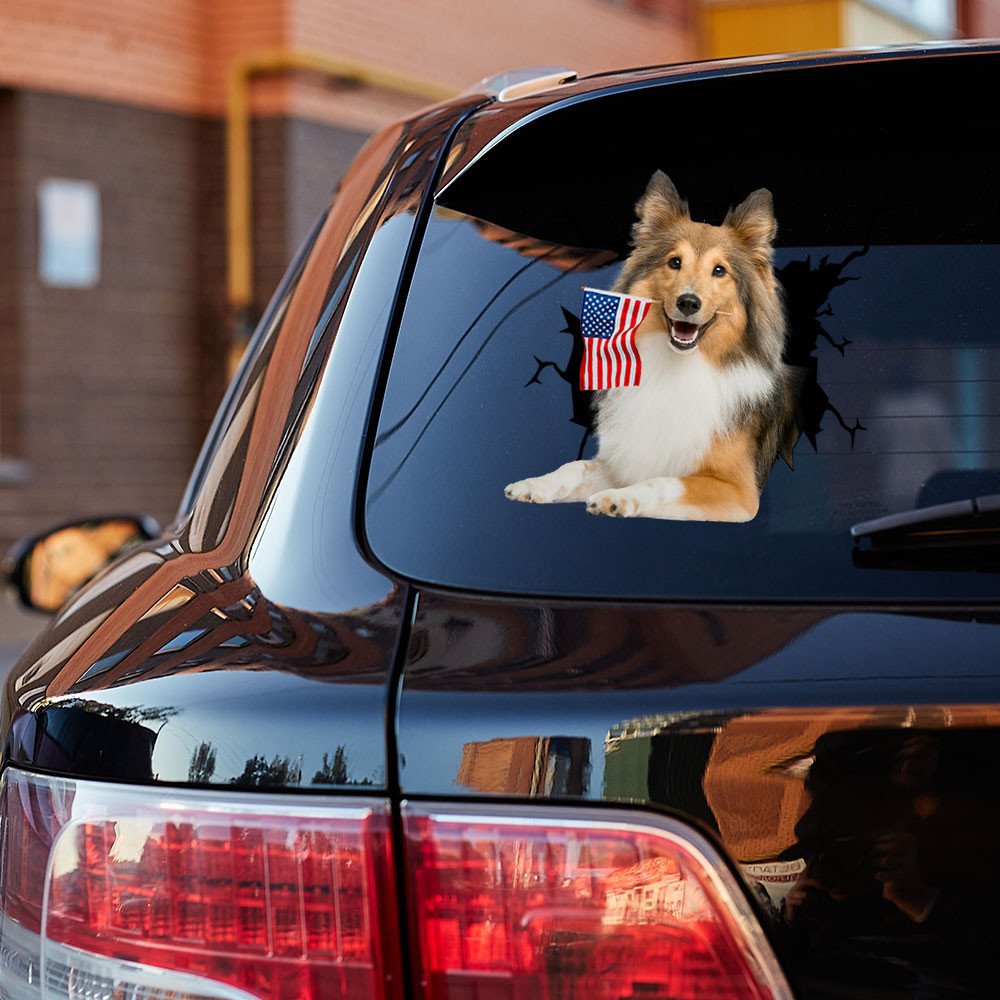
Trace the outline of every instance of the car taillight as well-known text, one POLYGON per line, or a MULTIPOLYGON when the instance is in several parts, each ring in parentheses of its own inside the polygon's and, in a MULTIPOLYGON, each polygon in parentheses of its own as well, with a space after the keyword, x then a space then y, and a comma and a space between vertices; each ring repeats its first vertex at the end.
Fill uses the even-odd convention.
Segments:
POLYGON ((258 998, 273 1000, 371 1000, 401 995, 388 815, 380 801, 133 788, 34 775, 8 768, 0 795, 0 997, 31 998, 258 998))
MULTIPOLYGON (((132 787, 35 775, 8 767, 0 789, 0 1000, 398 1000, 402 995, 399 920, 387 803, 380 800, 132 787)), ((404 808, 406 886, 414 977, 412 995, 423 1000, 784 1000, 789 991, 737 882, 705 839, 686 826, 655 815, 550 807, 477 805, 474 809, 410 804, 404 808)))
POLYGON ((791 995, 757 923, 736 882, 707 841, 687 827, 664 818, 621 813, 523 807, 456 809, 410 805, 406 814, 408 879, 412 917, 419 934, 415 971, 426 1000, 688 1000, 773 1000, 791 995))

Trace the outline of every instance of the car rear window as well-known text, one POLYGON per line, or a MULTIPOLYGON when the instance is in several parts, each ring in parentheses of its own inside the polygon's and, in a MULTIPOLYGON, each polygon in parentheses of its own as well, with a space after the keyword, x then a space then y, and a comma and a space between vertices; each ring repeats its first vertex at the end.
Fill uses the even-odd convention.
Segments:
POLYGON ((859 558, 850 528, 864 520, 949 501, 1000 493, 1000 348, 993 273, 999 262, 994 153, 977 117, 975 95, 988 92, 996 62, 982 54, 799 68, 675 82, 652 81, 556 106, 500 138, 442 193, 425 232, 390 364, 369 465, 364 516, 368 542, 377 559, 403 576, 439 586, 514 594, 691 600, 969 600, 996 596, 996 577, 975 560, 907 558, 873 563, 859 558), (779 457, 767 479, 757 516, 744 524, 588 516, 583 503, 517 504, 504 497, 504 485, 596 453, 589 396, 578 390, 578 365, 571 364, 584 286, 611 289, 627 254, 635 203, 656 169, 667 171, 697 219, 715 224, 756 187, 772 191, 778 227, 775 261, 791 330, 785 360, 800 372, 799 436, 789 465, 779 457), (917 93, 935 93, 933 112, 917 93))

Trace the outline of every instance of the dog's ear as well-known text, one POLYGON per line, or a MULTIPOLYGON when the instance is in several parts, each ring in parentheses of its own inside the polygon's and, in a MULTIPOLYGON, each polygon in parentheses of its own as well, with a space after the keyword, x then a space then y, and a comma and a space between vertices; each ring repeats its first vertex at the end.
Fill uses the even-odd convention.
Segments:
POLYGON ((687 201, 681 199, 674 184, 663 171, 657 170, 652 176, 643 195, 636 204, 637 223, 634 229, 634 234, 637 239, 643 235, 649 235, 670 225, 683 218, 689 218, 687 201))
POLYGON ((763 261, 770 262, 773 241, 777 232, 777 222, 774 214, 772 194, 767 190, 762 188, 753 192, 739 205, 728 212, 724 222, 734 230, 736 236, 758 257, 763 261))

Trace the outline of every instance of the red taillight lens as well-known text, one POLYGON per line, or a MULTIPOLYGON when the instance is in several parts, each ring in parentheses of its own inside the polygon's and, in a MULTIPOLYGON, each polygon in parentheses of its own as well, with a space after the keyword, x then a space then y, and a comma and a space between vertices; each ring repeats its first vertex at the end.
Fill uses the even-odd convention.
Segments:
MULTIPOLYGON (((396 1000, 401 996, 397 906, 386 804, 380 801, 294 795, 273 796, 128 787, 34 775, 7 768, 0 793, 0 996, 20 1000, 130 997, 134 1000, 396 1000)), ((443 806, 405 808, 405 834, 415 995, 429 1000, 781 1000, 790 994, 739 886, 706 841, 689 828, 662 818, 620 812, 478 806, 473 813, 443 806)))
POLYGON ((418 976, 429 1000, 618 1000, 639 997, 649 1000, 762 1000, 789 995, 739 887, 708 844, 688 828, 657 817, 638 825, 634 816, 562 810, 521 810, 523 819, 511 819, 512 810, 461 812, 410 806, 407 812, 408 870, 415 925, 419 926, 418 976))
MULTIPOLYGON (((170 970, 166 995, 217 997, 249 996, 277 1000, 364 1000, 399 996, 396 911, 383 903, 394 898, 387 817, 380 802, 167 791, 46 778, 8 769, 4 775, 2 798, 3 834, 0 900, 3 918, 1 954, 29 980, 46 982, 52 996, 105 995, 158 996, 150 970, 170 970), (37 954, 30 954, 32 934, 38 938, 37 954), (128 992, 137 983, 146 992, 128 992)), ((0 968, 0 983, 12 974, 0 968)))

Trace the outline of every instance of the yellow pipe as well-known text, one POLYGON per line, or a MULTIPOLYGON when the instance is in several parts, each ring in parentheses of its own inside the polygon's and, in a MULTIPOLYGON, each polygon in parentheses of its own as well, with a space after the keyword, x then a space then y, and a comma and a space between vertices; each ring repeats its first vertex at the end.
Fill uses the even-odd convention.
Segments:
POLYGON ((226 158, 227 162, 227 301, 233 312, 249 308, 252 302, 252 256, 250 245, 251 210, 250 201, 251 182, 250 177, 249 77, 242 62, 231 67, 227 84, 226 158))
POLYGON ((230 313, 230 349, 239 352, 252 326, 253 284, 251 161, 249 91, 254 77, 293 71, 317 72, 331 78, 414 96, 430 101, 440 101, 454 96, 457 91, 434 83, 361 63, 304 50, 276 50, 255 55, 239 60, 231 66, 227 77, 226 112, 227 203, 227 296, 230 313))

